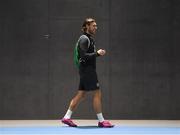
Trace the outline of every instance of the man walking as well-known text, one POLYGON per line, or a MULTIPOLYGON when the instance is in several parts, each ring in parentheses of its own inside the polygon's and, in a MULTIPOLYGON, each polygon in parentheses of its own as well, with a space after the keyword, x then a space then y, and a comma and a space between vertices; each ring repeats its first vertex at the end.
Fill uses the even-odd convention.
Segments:
POLYGON ((96 50, 95 46, 95 42, 93 38, 96 34, 97 26, 95 19, 91 18, 86 18, 84 22, 83 23, 82 28, 83 34, 82 34, 77 42, 76 49, 76 63, 78 67, 79 71, 80 79, 79 88, 76 95, 73 97, 71 101, 68 109, 65 115, 61 121, 62 121, 62 123, 66 124, 72 127, 77 127, 77 125, 71 120, 71 116, 73 112, 76 108, 80 102, 85 96, 88 92, 93 92, 93 107, 96 113, 98 120, 99 120, 98 125, 100 127, 113 127, 113 125, 108 121, 104 120, 104 118, 102 112, 101 93, 96 71, 96 57, 103 56, 105 55, 106 51, 102 49, 96 50))

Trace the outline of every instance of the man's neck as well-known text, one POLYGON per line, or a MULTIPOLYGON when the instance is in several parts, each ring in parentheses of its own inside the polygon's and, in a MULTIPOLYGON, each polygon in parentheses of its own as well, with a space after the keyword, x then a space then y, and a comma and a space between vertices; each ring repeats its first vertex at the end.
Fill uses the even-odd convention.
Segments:
POLYGON ((94 35, 89 33, 88 31, 86 32, 85 33, 91 37, 95 36, 94 35))

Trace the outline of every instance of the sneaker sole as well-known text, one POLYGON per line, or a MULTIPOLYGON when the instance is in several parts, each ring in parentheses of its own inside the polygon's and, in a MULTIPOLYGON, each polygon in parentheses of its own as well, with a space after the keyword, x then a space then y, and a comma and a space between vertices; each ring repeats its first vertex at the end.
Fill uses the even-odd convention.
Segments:
POLYGON ((70 124, 63 121, 61 121, 62 123, 67 125, 71 127, 77 127, 77 125, 70 125, 70 124))

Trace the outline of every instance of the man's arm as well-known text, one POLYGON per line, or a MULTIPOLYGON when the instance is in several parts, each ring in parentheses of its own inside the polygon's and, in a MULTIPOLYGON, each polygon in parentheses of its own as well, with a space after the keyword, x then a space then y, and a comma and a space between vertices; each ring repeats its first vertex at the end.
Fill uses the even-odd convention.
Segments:
POLYGON ((96 52, 90 53, 86 52, 88 51, 88 46, 89 42, 87 38, 84 37, 80 39, 79 42, 80 51, 80 55, 82 59, 87 60, 98 56, 100 55, 96 52))

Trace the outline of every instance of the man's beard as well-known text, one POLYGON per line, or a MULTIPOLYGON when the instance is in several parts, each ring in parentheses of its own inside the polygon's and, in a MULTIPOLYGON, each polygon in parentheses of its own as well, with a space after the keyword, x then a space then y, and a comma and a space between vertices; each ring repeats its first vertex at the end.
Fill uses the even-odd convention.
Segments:
POLYGON ((96 32, 94 31, 87 31, 90 33, 88 34, 95 35, 96 32))

